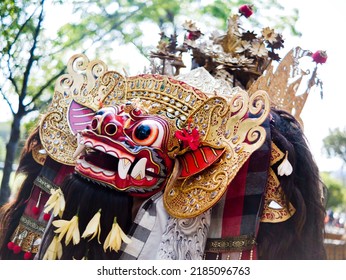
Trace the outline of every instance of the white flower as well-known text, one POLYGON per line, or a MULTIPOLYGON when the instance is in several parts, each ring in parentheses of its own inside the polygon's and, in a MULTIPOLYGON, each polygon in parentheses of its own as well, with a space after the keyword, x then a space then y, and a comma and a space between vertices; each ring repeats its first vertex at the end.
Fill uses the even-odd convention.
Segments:
POLYGON ((47 249, 47 250, 43 258, 43 260, 53 260, 60 259, 62 255, 62 245, 58 237, 59 236, 54 236, 52 241, 47 249))
POLYGON ((275 29, 272 29, 268 27, 262 29, 262 35, 266 41, 267 39, 267 41, 272 44, 276 42, 277 38, 278 33, 277 35, 274 30, 275 29))
POLYGON ((100 239, 101 228, 100 225, 101 209, 99 209, 97 213, 94 216, 89 222, 85 230, 82 235, 82 238, 87 238, 85 237, 91 236, 91 238, 89 240, 89 241, 95 237, 97 234, 99 244, 101 244, 100 239))
POLYGON ((66 247, 70 242, 72 238, 72 240, 74 245, 78 244, 80 241, 80 234, 78 224, 78 217, 76 214, 70 221, 66 220, 57 220, 52 222, 55 227, 57 227, 57 228, 54 232, 59 234, 58 238, 60 242, 65 235, 66 233, 65 243, 66 247))
POLYGON ((112 229, 111 230, 107 236, 103 246, 104 251, 106 252, 107 249, 113 250, 117 252, 120 249, 122 241, 128 244, 128 243, 132 242, 131 241, 122 230, 116 220, 116 216, 112 225, 112 229))
POLYGON ((44 207, 45 207, 44 212, 47 213, 52 209, 53 209, 53 215, 54 217, 58 215, 61 217, 65 208, 65 201, 64 196, 60 188, 56 189, 51 189, 51 194, 44 207))
POLYGON ((293 171, 293 167, 292 166, 288 160, 288 151, 286 151, 285 159, 283 161, 278 167, 278 175, 282 176, 286 175, 287 176, 291 175, 293 171))

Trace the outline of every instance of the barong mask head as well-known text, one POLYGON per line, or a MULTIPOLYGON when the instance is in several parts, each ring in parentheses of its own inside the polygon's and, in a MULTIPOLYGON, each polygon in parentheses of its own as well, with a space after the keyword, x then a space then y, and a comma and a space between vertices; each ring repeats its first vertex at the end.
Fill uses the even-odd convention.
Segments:
POLYGON ((239 89, 222 96, 208 95, 184 82, 166 76, 146 74, 126 78, 116 71, 107 71, 107 67, 100 61, 89 61, 83 54, 71 58, 69 62, 69 74, 62 76, 57 83, 54 97, 48 113, 42 120, 41 131, 42 143, 50 156, 58 161, 75 166, 77 173, 86 178, 111 188, 137 196, 147 197, 164 188, 164 201, 167 211, 174 217, 194 217, 210 208, 219 200, 242 165, 263 142, 265 137, 265 130, 260 126, 269 113, 269 99, 264 91, 258 91, 250 97, 245 91, 239 89))
POLYGON ((97 111, 91 122, 90 126, 80 132, 81 136, 79 140, 76 157, 80 151, 81 153, 76 163, 76 171, 83 176, 92 180, 99 182, 117 190, 129 192, 134 195, 148 196, 161 189, 172 170, 173 161, 168 155, 169 149, 177 147, 177 141, 169 141, 170 128, 167 120, 163 118, 153 116, 145 114, 138 106, 130 102, 119 106, 105 107, 97 111))

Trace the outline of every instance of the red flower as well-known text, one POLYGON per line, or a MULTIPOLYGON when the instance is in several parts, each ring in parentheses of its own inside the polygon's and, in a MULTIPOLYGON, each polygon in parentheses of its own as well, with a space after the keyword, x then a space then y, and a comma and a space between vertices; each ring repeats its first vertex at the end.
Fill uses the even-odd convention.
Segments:
POLYGON ((192 40, 192 41, 196 40, 201 36, 201 32, 199 31, 189 31, 187 34, 187 38, 188 40, 192 40))
POLYGON ((193 150, 199 149, 198 148, 200 143, 199 138, 199 133, 197 129, 195 128, 191 131, 186 130, 188 129, 184 129, 180 131, 176 131, 175 134, 176 137, 183 142, 184 148, 188 146, 193 150))
POLYGON ((328 56, 327 55, 326 51, 323 51, 320 50, 316 51, 316 52, 312 54, 312 58, 314 62, 322 64, 326 62, 328 56))
POLYGON ((239 12, 239 13, 247 18, 251 16, 253 14, 252 5, 242 5, 241 7, 240 5, 239 12))

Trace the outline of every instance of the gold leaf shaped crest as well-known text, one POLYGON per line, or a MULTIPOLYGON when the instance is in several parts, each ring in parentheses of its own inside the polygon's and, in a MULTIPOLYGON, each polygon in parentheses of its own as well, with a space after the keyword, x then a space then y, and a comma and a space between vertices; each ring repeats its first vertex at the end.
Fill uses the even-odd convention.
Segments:
MULTIPOLYGON (((82 54, 71 56, 67 66, 67 74, 61 75, 56 82, 52 101, 47 111, 40 124, 40 135, 42 144, 48 155, 58 162, 69 165, 74 165, 75 161, 73 154, 77 146, 76 135, 76 129, 71 126, 71 117, 72 111, 84 110, 84 115, 89 115, 89 118, 85 118, 80 123, 80 128, 85 127, 93 112, 99 109, 103 101, 113 88, 125 79, 119 74, 112 73, 108 75, 104 75, 107 70, 107 65, 100 60, 94 60, 90 61, 86 56, 82 54), (78 104, 78 108, 72 108, 72 104, 78 104), (114 77, 111 80, 110 76, 114 77)), ((123 82, 124 86, 127 83, 123 82)))
POLYGON ((249 95, 258 90, 266 90, 269 96, 273 107, 286 111, 292 114, 299 122, 303 127, 303 122, 300 116, 311 89, 316 83, 316 71, 304 70, 300 68, 299 60, 304 57, 312 55, 310 51, 304 50, 299 47, 292 48, 281 61, 274 72, 273 64, 269 66, 264 75, 258 78, 251 86, 249 90, 249 95))
MULTIPOLYGON (((208 168, 202 170, 198 173, 186 178, 171 178, 166 187, 164 195, 164 203, 167 210, 170 215, 177 218, 192 218, 204 212, 216 204, 223 195, 231 182, 245 162, 249 159, 250 155, 262 145, 266 136, 265 130, 261 125, 268 115, 270 108, 269 99, 265 91, 259 91, 255 93, 249 98, 248 93, 244 91, 239 91, 235 95, 228 99, 221 97, 211 97, 195 110, 191 115, 192 121, 191 128, 197 128, 201 136, 201 145, 224 150, 220 159, 208 168)), ((175 166, 175 172, 180 172, 181 166, 175 166)), ((184 157, 184 154, 178 156, 184 157)))

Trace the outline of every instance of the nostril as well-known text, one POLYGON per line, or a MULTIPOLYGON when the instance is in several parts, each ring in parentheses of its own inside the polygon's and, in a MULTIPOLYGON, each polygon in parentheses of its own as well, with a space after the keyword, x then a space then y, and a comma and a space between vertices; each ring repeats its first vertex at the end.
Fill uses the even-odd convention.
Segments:
POLYGON ((97 130, 98 124, 98 120, 97 119, 93 119, 91 123, 91 127, 93 130, 97 130))
POLYGON ((132 142, 128 140, 124 140, 125 145, 126 145, 131 148, 134 148, 135 146, 132 142))
POLYGON ((111 123, 107 124, 105 127, 105 131, 107 135, 112 136, 116 134, 117 130, 117 126, 115 124, 111 123))

